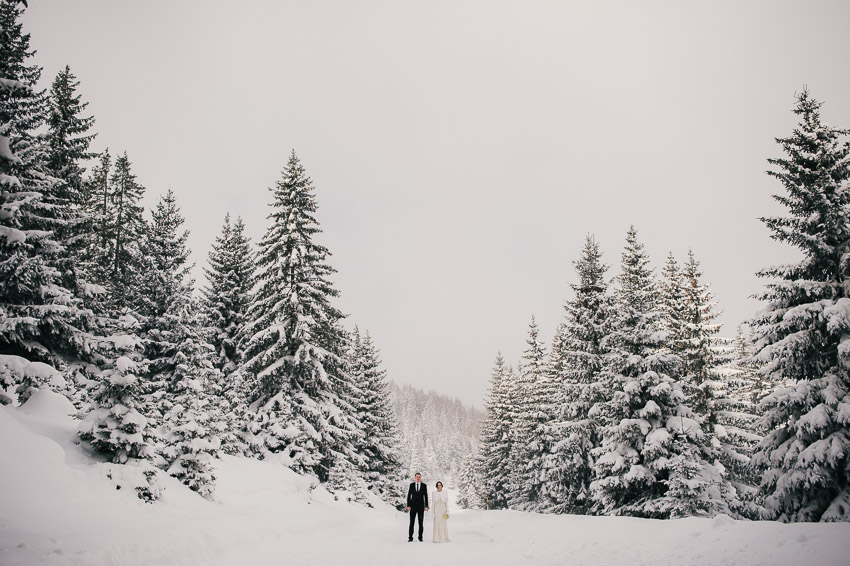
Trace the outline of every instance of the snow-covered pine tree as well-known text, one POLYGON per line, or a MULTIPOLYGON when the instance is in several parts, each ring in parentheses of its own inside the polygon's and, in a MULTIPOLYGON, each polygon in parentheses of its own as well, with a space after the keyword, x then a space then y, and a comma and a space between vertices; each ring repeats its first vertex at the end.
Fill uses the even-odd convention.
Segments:
POLYGON ((457 496, 455 500, 458 507, 465 509, 480 509, 484 507, 484 503, 479 492, 483 484, 483 479, 480 475, 481 464, 477 462, 478 456, 474 453, 470 453, 465 460, 460 473, 457 490, 457 496))
POLYGON ((138 467, 141 477, 136 488, 138 496, 147 502, 157 499, 161 491, 152 462, 156 456, 156 435, 145 414, 149 412, 144 387, 144 376, 147 372, 147 362, 143 354, 144 346, 139 336, 138 321, 131 316, 125 315, 114 321, 113 334, 103 340, 99 347, 104 357, 101 363, 103 368, 92 396, 92 408, 78 426, 78 435, 82 440, 90 442, 93 448, 108 455, 113 462, 120 464, 134 464, 138 467))
POLYGON ((681 266, 670 251, 663 270, 663 276, 659 286, 660 290, 661 303, 664 315, 663 325, 668 334, 668 348, 674 353, 678 355, 686 348, 685 327, 685 297, 683 276, 681 266))
POLYGON ((81 199, 80 207, 87 221, 81 237, 81 242, 76 255, 81 270, 91 282, 98 286, 97 295, 100 295, 100 300, 93 300, 88 294, 84 298, 88 305, 99 314, 104 314, 108 309, 107 301, 102 300, 110 274, 109 266, 110 246, 109 210, 111 210, 109 180, 112 164, 112 159, 108 147, 100 154, 98 162, 92 169, 89 177, 85 179, 80 193, 81 199))
MULTIPOLYGON (((93 218, 87 214, 86 205, 89 196, 85 194, 86 185, 83 178, 85 170, 83 163, 97 156, 89 151, 89 147, 96 134, 89 133, 94 123, 94 118, 81 116, 88 104, 81 101, 81 95, 77 94, 79 83, 67 65, 55 78, 48 95, 49 109, 47 120, 48 129, 46 139, 48 147, 47 168, 51 175, 59 180, 56 192, 66 211, 67 221, 62 234, 84 280, 90 278, 85 274, 87 265, 85 261, 88 252, 86 248, 90 242, 89 234, 94 231, 93 218)), ((89 286, 83 285, 83 290, 88 290, 89 286)))
MULTIPOLYGON (((95 407, 83 418, 78 431, 81 439, 89 441, 94 448, 111 456, 113 462, 124 463, 133 458, 154 459, 154 443, 151 430, 148 425, 143 388, 147 362, 144 358, 142 341, 137 337, 138 321, 126 315, 116 322, 115 332, 107 341, 111 344, 112 360, 102 372, 97 390, 93 396, 95 407)), ((109 346, 105 343, 102 348, 105 352, 109 346)))
POLYGON ((513 425, 513 438, 511 456, 511 468, 509 476, 509 499, 511 507, 526 510, 538 510, 541 502, 540 497, 545 479, 541 475, 541 462, 550 447, 550 439, 544 429, 550 420, 546 409, 555 392, 555 386, 548 368, 545 346, 539 338, 539 329, 532 315, 527 342, 520 364, 516 394, 515 412, 510 418, 513 425))
POLYGON ((104 201, 107 205, 103 211, 104 218, 105 245, 103 250, 107 255, 98 259, 106 278, 106 281, 96 281, 108 287, 111 297, 110 306, 114 312, 119 312, 130 305, 139 298, 138 286, 143 279, 143 257, 141 245, 147 233, 147 228, 144 218, 144 210, 141 202, 146 188, 136 182, 136 177, 131 170, 131 164, 126 152, 115 160, 104 201))
POLYGON ((142 268, 146 276, 139 283, 139 295, 132 307, 145 319, 142 325, 146 328, 157 329, 159 322, 170 314, 177 316, 181 306, 190 301, 193 283, 188 275, 193 265, 188 263, 189 251, 186 245, 188 238, 188 231, 182 228, 184 221, 177 204, 174 192, 170 188, 165 195, 161 196, 152 213, 141 247, 142 268))
POLYGON ((753 498, 746 505, 740 498, 748 499, 746 493, 752 491, 744 476, 736 473, 732 468, 742 469, 740 463, 750 458, 744 453, 739 452, 744 431, 731 435, 719 422, 719 411, 729 409, 721 409, 720 402, 726 385, 718 368, 723 359, 719 356, 721 341, 718 337, 721 325, 715 322, 720 315, 716 308, 717 304, 709 284, 702 282, 703 273, 693 251, 689 248, 687 260, 682 267, 681 274, 683 306, 677 352, 683 363, 683 390, 686 396, 686 405, 701 417, 703 431, 706 436, 701 445, 703 460, 714 464, 723 477, 718 486, 731 511, 737 514, 752 516, 753 498))
POLYGON ((794 111, 801 121, 790 136, 777 139, 786 157, 767 160, 775 169, 767 173, 781 182, 787 193, 773 197, 788 209, 788 215, 762 218, 775 240, 798 247, 805 257, 798 263, 764 269, 757 274, 773 280, 759 297, 768 306, 752 320, 757 362, 762 363, 761 374, 779 384, 788 381, 765 400, 767 434, 759 445, 754 462, 765 470, 761 484, 769 517, 785 521, 850 521, 850 393, 850 236, 850 146, 840 139, 849 132, 831 127, 821 121, 820 103, 805 90, 797 96, 794 111))
POLYGON ((81 95, 77 93, 79 82, 67 64, 64 69, 58 73, 53 82, 48 96, 50 108, 47 120, 48 130, 47 134, 48 154, 47 165, 52 175, 62 180, 63 197, 75 206, 80 207, 85 200, 83 175, 86 169, 80 164, 97 156, 89 151, 89 147, 96 134, 89 133, 94 123, 94 118, 81 116, 89 103, 81 101, 81 95))
POLYGON ((512 424, 511 417, 514 412, 512 405, 516 400, 510 394, 514 378, 512 370, 505 362, 500 351, 498 352, 491 376, 490 388, 486 405, 486 415, 482 422, 481 429, 480 451, 478 461, 480 465, 479 474, 482 478, 481 496, 484 507, 490 509, 504 509, 508 507, 508 481, 510 473, 510 458, 512 442, 512 424))
POLYGON ((680 333, 675 340, 679 345, 676 352, 682 360, 683 365, 686 399, 688 406, 698 414, 704 416, 703 430, 711 434, 715 421, 713 398, 716 376, 713 372, 715 365, 713 353, 717 344, 717 335, 721 326, 715 322, 720 314, 715 310, 716 304, 710 286, 702 282, 702 272, 692 250, 689 250, 687 259, 680 273, 683 310, 679 313, 681 318, 680 333))
POLYGON ((254 281, 254 258, 249 239, 244 232, 244 225, 240 217, 231 226, 230 215, 226 214, 221 234, 217 237, 208 257, 209 267, 204 269, 208 283, 202 292, 207 325, 212 333, 210 341, 215 350, 215 366, 227 376, 233 373, 241 361, 243 345, 239 343, 243 338, 247 312, 251 301, 251 292, 254 281))
POLYGON ((714 348, 714 358, 718 364, 713 372, 716 376, 713 400, 715 420, 714 434, 719 443, 718 460, 725 470, 725 475, 737 492, 742 505, 739 514, 750 519, 759 519, 763 512, 758 491, 759 476, 750 462, 756 446, 764 435, 760 425, 761 415, 757 404, 769 392, 763 389, 765 381, 758 375, 755 368, 749 361, 752 355, 747 337, 739 324, 735 340, 721 340, 714 348))
POLYGON ((241 373, 236 370, 242 360, 246 335, 247 313, 251 300, 254 277, 254 254, 240 217, 231 225, 229 213, 225 218, 221 233, 217 238, 208 257, 209 267, 204 269, 207 279, 207 286, 202 290, 205 333, 214 351, 213 364, 219 371, 218 382, 214 384, 212 400, 225 417, 225 428, 219 432, 223 450, 228 453, 245 453, 248 449, 246 442, 246 426, 247 398, 241 373))
POLYGON ((198 331, 201 325, 200 318, 192 301, 178 306, 179 310, 169 337, 173 344, 173 353, 169 361, 168 376, 154 376, 154 382, 166 381, 165 397, 159 400, 162 415, 164 443, 161 452, 167 472, 204 497, 213 494, 215 477, 213 461, 218 457, 221 444, 219 436, 229 425, 210 391, 210 387, 217 382, 218 371, 212 365, 209 347, 202 340, 198 331))
POLYGON ((678 379, 682 364, 679 356, 665 351, 667 334, 663 329, 663 316, 656 284, 643 244, 638 241, 636 229, 632 225, 627 234, 616 291, 617 313, 613 331, 605 344, 611 351, 601 377, 605 395, 589 412, 603 424, 601 446, 594 450, 594 479, 590 487, 595 511, 599 513, 664 518, 730 512, 720 488, 722 480, 717 469, 702 459, 702 446, 705 441, 699 417, 684 404, 685 397, 678 379))
MULTIPOLYGON (((368 488, 365 480, 361 473, 348 458, 341 458, 335 461, 329 472, 327 483, 327 487, 333 492, 335 500, 343 499, 349 502, 368 502, 368 488)), ((368 506, 372 507, 369 502, 368 506)))
POLYGON ((398 427, 388 394, 386 371, 380 367, 381 362, 379 353, 368 332, 362 337, 359 328, 355 326, 349 352, 349 366, 350 378, 358 387, 358 394, 353 402, 361 434, 356 437, 355 448, 361 459, 359 473, 365 481, 367 488, 385 500, 390 500, 395 493, 395 487, 402 478, 399 448, 400 439, 398 427))
MULTIPOLYGON (((47 108, 44 92, 35 90, 42 68, 27 63, 33 53, 29 47, 29 35, 23 33, 19 20, 23 10, 14 2, 0 2, 0 144, 0 355, 16 355, 31 361, 45 362, 64 370, 68 361, 87 357, 91 338, 87 331, 93 324, 91 312, 83 308, 76 293, 78 286, 76 269, 63 236, 67 226, 75 220, 60 198, 57 180, 48 174, 46 144, 37 131, 44 123, 47 108)), ((36 387, 42 386, 37 374, 21 377, 21 391, 25 397, 36 387)))
POLYGON ((602 256, 598 244, 592 236, 587 236, 580 258, 573 263, 579 282, 571 285, 574 295, 573 299, 565 303, 565 319, 561 326, 560 338, 553 346, 553 357, 557 350, 559 359, 551 362, 556 382, 560 384, 552 403, 561 410, 555 413, 550 426, 555 442, 544 464, 544 472, 548 479, 546 490, 551 503, 548 510, 557 513, 586 513, 591 502, 589 488, 593 475, 592 449, 599 445, 598 424, 590 414, 590 407, 603 400, 599 382, 600 374, 605 364, 606 347, 604 343, 611 330, 611 319, 613 312, 605 278, 608 267, 602 263, 602 256))
POLYGON ((313 184, 293 151, 279 181, 274 185, 271 224, 259 245, 257 286, 248 317, 250 321, 247 331, 250 337, 246 345, 245 361, 241 368, 250 387, 253 412, 258 413, 257 430, 267 452, 283 452, 293 470, 314 474, 322 481, 326 481, 334 461, 347 457, 354 458, 352 441, 357 425, 352 421, 351 410, 340 396, 347 379, 344 355, 347 339, 339 323, 344 316, 330 301, 338 295, 329 277, 336 271, 326 262, 330 252, 313 240, 320 229, 314 214, 316 210, 313 184))
POLYGON ((208 393, 211 382, 215 382, 216 372, 210 360, 211 350, 201 337, 199 317, 191 296, 193 285, 188 273, 192 266, 188 262, 189 252, 186 246, 189 232, 181 228, 184 222, 171 189, 156 204, 146 237, 141 248, 145 277, 139 284, 139 294, 133 306, 141 318, 147 368, 145 386, 150 402, 146 415, 151 426, 157 426, 160 442, 158 453, 164 459, 156 463, 203 495, 211 494, 213 478, 211 462, 221 444, 215 433, 221 416, 210 401, 208 393))

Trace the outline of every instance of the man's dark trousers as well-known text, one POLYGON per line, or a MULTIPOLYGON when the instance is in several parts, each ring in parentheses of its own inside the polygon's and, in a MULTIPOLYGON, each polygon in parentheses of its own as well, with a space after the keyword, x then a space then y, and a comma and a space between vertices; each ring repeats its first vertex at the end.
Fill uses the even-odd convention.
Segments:
POLYGON ((418 537, 421 542, 424 528, 423 522, 424 516, 424 510, 428 505, 428 501, 427 486, 420 482, 419 490, 417 490, 415 482, 410 484, 407 499, 407 505, 410 509, 409 539, 413 539, 414 525, 415 521, 418 515, 419 522, 418 537))
POLYGON ((419 540, 422 540, 423 536, 423 528, 424 508, 415 509, 411 508, 410 515, 409 535, 409 539, 413 538, 415 520, 418 517, 419 524, 418 535, 419 540))

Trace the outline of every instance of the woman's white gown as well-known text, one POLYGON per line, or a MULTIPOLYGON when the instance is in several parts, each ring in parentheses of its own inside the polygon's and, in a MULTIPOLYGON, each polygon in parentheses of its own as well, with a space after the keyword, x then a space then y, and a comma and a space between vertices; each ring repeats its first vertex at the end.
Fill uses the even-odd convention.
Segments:
POLYGON ((433 542, 438 543, 445 542, 449 542, 447 527, 447 521, 444 516, 448 511, 448 499, 446 490, 433 492, 433 511, 434 515, 433 530, 433 542))

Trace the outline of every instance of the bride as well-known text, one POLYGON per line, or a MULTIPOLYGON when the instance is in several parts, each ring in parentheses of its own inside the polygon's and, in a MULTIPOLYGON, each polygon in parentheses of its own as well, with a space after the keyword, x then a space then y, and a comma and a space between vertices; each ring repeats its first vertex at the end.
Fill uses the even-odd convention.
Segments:
POLYGON ((438 481, 436 484, 436 492, 432 500, 433 504, 432 508, 434 513, 433 534, 433 542, 438 543, 445 542, 449 542, 447 527, 448 501, 447 492, 443 490, 443 483, 438 481))

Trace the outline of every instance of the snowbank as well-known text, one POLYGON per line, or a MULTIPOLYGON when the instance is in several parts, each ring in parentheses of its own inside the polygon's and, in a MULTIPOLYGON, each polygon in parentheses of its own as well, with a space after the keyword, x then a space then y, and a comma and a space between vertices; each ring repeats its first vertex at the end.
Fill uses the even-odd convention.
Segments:
MULTIPOLYGON (((751 523, 726 518, 659 521, 611 517, 546 516, 507 511, 452 511, 448 529, 453 542, 445 545, 407 543, 407 517, 387 507, 369 509, 339 501, 308 478, 294 474, 278 462, 225 457, 218 463, 215 501, 206 501, 171 478, 163 478, 163 498, 155 504, 145 504, 133 493, 134 470, 103 461, 76 443, 73 407, 63 396, 40 390, 22 408, 0 407, 0 564, 100 565, 257 564, 486 564, 677 565, 844 565, 850 552, 850 524, 751 523)), ((430 536, 430 523, 426 518, 426 541, 430 536)))

